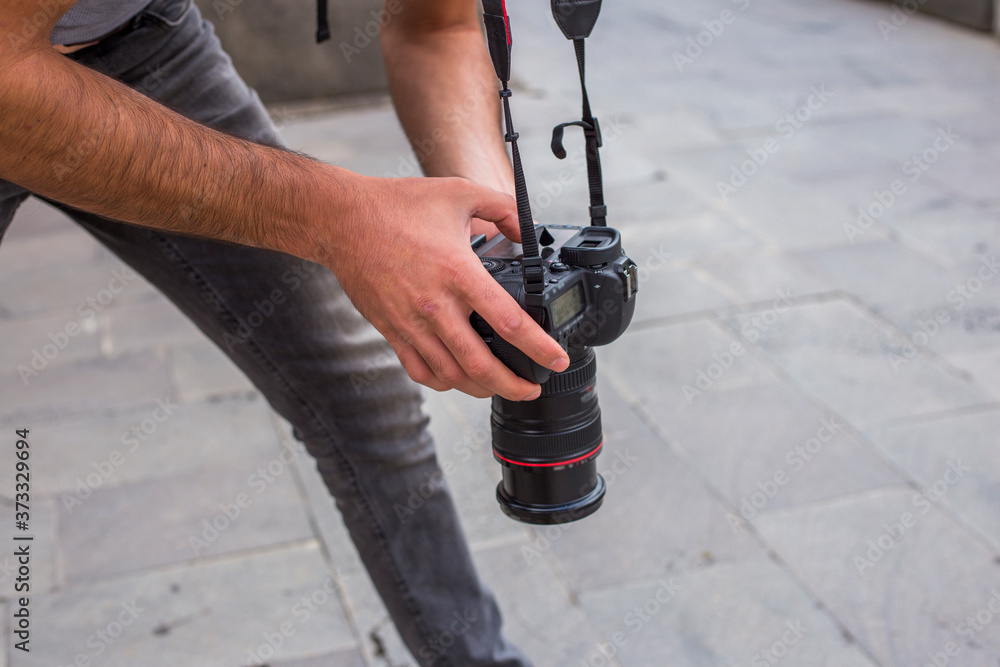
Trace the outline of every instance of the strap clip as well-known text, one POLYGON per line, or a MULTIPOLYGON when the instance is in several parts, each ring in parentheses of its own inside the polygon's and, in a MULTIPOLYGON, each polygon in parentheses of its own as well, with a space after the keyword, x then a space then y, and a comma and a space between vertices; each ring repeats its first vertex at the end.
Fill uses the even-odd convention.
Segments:
POLYGON ((582 127, 586 138, 596 138, 598 148, 603 145, 603 141, 600 127, 596 118, 591 118, 589 122, 585 120, 563 123, 556 126, 553 130, 551 145, 551 149, 554 155, 559 159, 564 159, 567 155, 566 151, 563 145, 564 129, 570 126, 577 126, 582 127))
POLYGON ((540 257, 522 257, 522 269, 524 277, 526 292, 530 294, 538 294, 542 292, 544 287, 544 274, 540 257))

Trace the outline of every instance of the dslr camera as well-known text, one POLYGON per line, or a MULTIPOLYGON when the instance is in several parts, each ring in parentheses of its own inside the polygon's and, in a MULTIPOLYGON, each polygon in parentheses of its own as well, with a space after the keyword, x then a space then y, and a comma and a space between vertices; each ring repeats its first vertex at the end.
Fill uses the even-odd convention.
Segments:
POLYGON ((522 247, 500 235, 487 242, 480 240, 476 252, 491 275, 569 353, 570 367, 558 374, 539 365, 495 333, 487 322, 474 313, 470 321, 495 355, 516 374, 541 385, 541 395, 533 401, 511 401, 496 395, 492 400, 492 442, 494 456, 502 466, 503 480, 497 488, 497 498, 504 513, 521 521, 540 524, 563 523, 585 517, 600 508, 605 492, 605 480, 597 473, 596 459, 604 442, 596 386, 596 358, 592 348, 615 341, 632 321, 638 284, 636 264, 623 252, 619 232, 611 227, 536 226, 544 288, 535 296, 525 291, 522 247))
POLYGON ((582 90, 582 120, 555 126, 550 147, 557 158, 564 159, 563 136, 567 126, 581 127, 586 141, 586 159, 590 197, 590 226, 534 225, 510 110, 511 31, 505 0, 483 0, 483 14, 489 51, 499 80, 506 131, 505 140, 510 144, 522 244, 517 244, 499 235, 488 241, 482 235, 471 243, 489 274, 567 351, 571 365, 559 374, 543 368, 497 334, 476 312, 471 315, 472 326, 501 361, 516 374, 541 385, 541 394, 536 400, 520 402, 493 396, 491 418, 493 454, 502 467, 502 480, 497 489, 497 499, 506 515, 528 523, 553 524, 570 522, 592 514, 603 502, 607 485, 597 471, 596 460, 604 443, 596 386, 596 358, 592 347, 615 341, 631 323, 638 288, 636 264, 623 252, 619 231, 607 226, 599 153, 602 142, 598 120, 592 115, 585 85, 584 44, 598 17, 602 0, 550 0, 553 17, 565 36, 574 43, 582 90))

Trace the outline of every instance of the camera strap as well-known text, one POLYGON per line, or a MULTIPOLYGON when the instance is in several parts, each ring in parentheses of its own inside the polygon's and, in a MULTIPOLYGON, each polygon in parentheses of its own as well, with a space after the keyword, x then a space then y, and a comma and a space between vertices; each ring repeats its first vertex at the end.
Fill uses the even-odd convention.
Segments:
MULTIPOLYGON (((509 101, 512 94, 509 88, 511 61, 511 36, 509 19, 504 0, 482 0, 487 40, 495 71, 502 85, 500 96, 503 104, 506 134, 504 139, 511 144, 511 148, 520 231, 522 239, 524 284, 527 295, 540 294, 544 286, 539 250, 517 143, 518 134, 513 130, 509 101)), ((553 129, 551 148, 557 158, 564 159, 567 155, 562 143, 565 127, 580 126, 584 129, 590 196, 590 209, 591 225, 606 226, 606 208, 603 197, 603 183, 598 149, 603 144, 597 119, 592 115, 585 83, 585 56, 584 41, 591 33, 599 14, 602 0, 551 0, 551 9, 556 22, 565 36, 574 42, 582 91, 582 120, 560 124, 553 129)))
POLYGON ((599 149, 603 144, 601 132, 597 118, 592 115, 585 80, 585 40, 590 34, 599 15, 602 0, 551 0, 551 8, 554 19, 566 38, 573 41, 577 61, 582 94, 582 120, 558 125, 553 129, 551 148, 554 155, 560 160, 567 156, 563 143, 564 129, 569 126, 579 126, 583 128, 586 144, 586 156, 590 197, 590 210, 591 226, 606 226, 607 207, 604 202, 602 174, 599 153, 599 149))
POLYGON ((499 94, 503 104, 505 127, 505 141, 511 144, 511 148, 518 216, 521 236, 523 273, 526 295, 541 294, 544 286, 544 278, 532 214, 517 143, 518 133, 514 131, 510 108, 510 99, 512 92, 509 88, 511 57, 511 38, 509 22, 504 0, 483 0, 484 22, 489 49, 497 76, 503 86, 499 94))

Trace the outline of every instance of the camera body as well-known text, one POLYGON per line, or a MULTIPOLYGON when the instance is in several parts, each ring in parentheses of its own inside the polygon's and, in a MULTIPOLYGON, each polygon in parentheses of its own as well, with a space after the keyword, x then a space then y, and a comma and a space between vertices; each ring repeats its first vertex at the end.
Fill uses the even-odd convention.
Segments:
MULTIPOLYGON (((543 289, 539 295, 527 295, 525 291, 521 246, 499 235, 474 247, 484 266, 498 283, 567 351, 608 344, 618 338, 630 324, 635 309, 635 296, 638 288, 636 264, 622 251, 620 232, 610 227, 547 225, 535 227, 542 257, 543 289)), ((486 321, 473 312, 471 323, 495 355, 516 374, 535 383, 544 384, 552 373, 496 334, 486 321)))
POLYGON ((622 251, 619 231, 603 226, 582 227, 549 225, 535 227, 540 250, 541 290, 527 293, 524 276, 525 264, 521 246, 499 235, 490 241, 472 241, 478 256, 496 281, 567 351, 571 365, 562 373, 554 373, 536 363, 493 331, 492 327, 474 312, 470 321, 493 353, 516 374, 541 385, 541 395, 533 401, 511 401, 495 395, 492 400, 491 428, 494 458, 501 464, 503 479, 497 488, 497 499, 504 513, 517 520, 538 524, 558 524, 580 519, 596 511, 603 502, 606 486, 595 465, 604 442, 596 384, 596 358, 592 347, 617 340, 632 320, 638 287, 636 264, 622 251))

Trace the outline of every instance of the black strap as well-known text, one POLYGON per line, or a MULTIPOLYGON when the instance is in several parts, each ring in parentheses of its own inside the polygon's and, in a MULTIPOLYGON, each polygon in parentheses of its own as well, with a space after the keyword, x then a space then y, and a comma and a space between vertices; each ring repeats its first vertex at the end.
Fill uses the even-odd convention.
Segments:
MULTIPOLYGON (((590 217, 592 226, 606 226, 607 209, 603 194, 603 182, 599 151, 603 143, 599 122, 592 114, 585 82, 585 49, 583 37, 573 38, 577 61, 582 93, 582 120, 558 125, 553 130, 551 148, 556 158, 565 159, 566 153, 563 143, 564 128, 570 126, 579 126, 583 128, 586 145, 586 156, 590 197, 590 217)), ((555 9, 557 0, 553 0, 553 12, 555 9)), ((598 0, 597 12, 600 4, 598 0)))
POLYGON ((518 133, 514 131, 509 101, 513 91, 509 90, 511 42, 509 21, 504 0, 483 0, 484 16, 488 44, 496 73, 502 84, 502 88, 499 94, 503 104, 505 127, 505 141, 511 144, 512 162, 514 174, 515 189, 523 255, 522 260, 525 290, 528 295, 541 293, 545 284, 538 244, 517 142, 518 133))
POLYGON ((317 28, 316 39, 317 43, 322 43, 330 38, 330 31, 328 21, 328 0, 317 0, 317 28))

